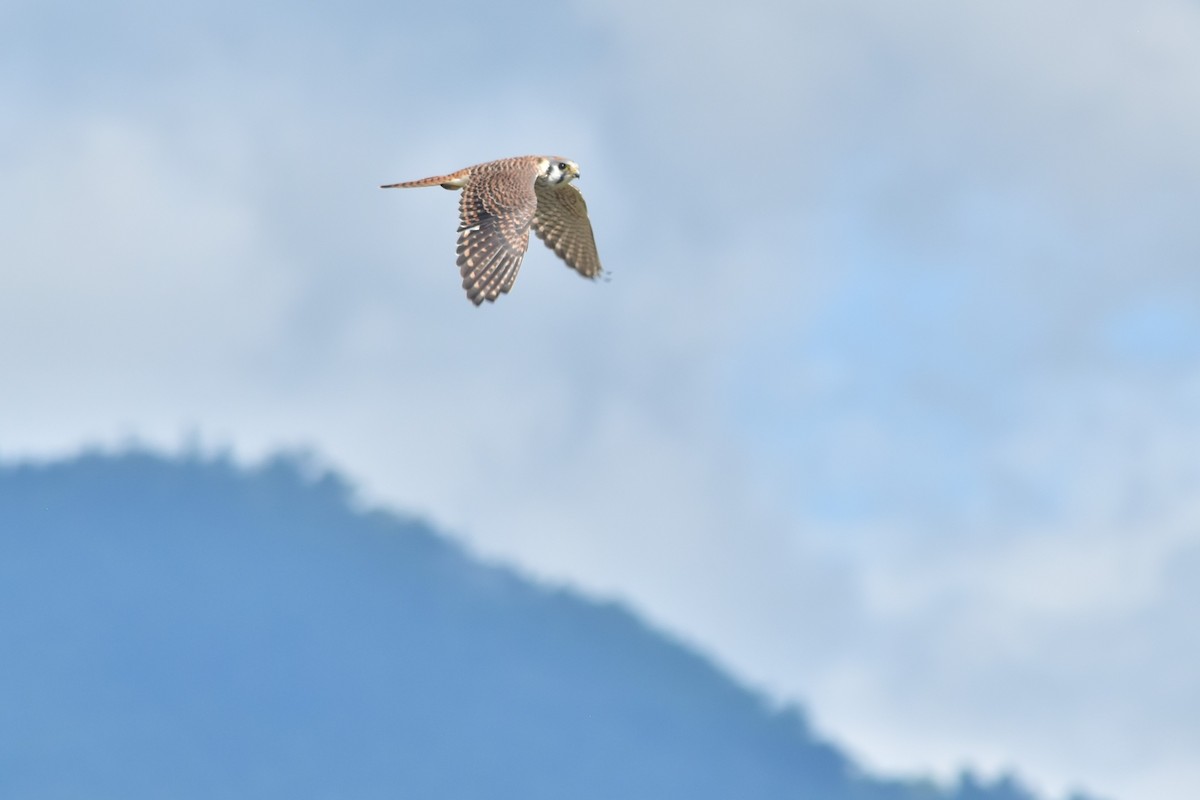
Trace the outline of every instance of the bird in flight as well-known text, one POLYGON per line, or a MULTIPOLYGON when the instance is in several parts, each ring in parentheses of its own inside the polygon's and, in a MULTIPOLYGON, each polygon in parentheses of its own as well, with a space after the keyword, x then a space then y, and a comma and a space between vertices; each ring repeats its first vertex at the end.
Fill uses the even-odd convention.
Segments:
POLYGON ((485 300, 492 302, 512 288, 528 245, 530 229, 571 267, 584 277, 594 280, 603 273, 585 203, 580 191, 569 182, 581 175, 577 163, 557 156, 522 156, 497 160, 469 167, 444 175, 387 185, 380 188, 410 188, 438 186, 451 190, 461 189, 457 262, 468 297, 477 307, 485 300))

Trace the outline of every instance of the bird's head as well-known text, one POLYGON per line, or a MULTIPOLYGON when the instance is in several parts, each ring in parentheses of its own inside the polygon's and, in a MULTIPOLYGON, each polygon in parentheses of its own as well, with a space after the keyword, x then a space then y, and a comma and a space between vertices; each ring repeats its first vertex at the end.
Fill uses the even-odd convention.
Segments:
POLYGON ((577 163, 567 159, 555 156, 541 158, 539 176, 546 184, 557 185, 565 184, 581 175, 577 163))

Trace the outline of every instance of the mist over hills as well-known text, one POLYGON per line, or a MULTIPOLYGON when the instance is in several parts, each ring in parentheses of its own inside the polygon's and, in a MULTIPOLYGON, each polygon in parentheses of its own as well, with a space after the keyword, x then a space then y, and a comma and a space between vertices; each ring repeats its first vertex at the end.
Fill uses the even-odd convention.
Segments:
POLYGON ((423 522, 357 507, 347 483, 296 458, 280 458, 250 470, 218 458, 127 453, 0 468, 0 795, 17 798, 323 798, 677 798, 735 798, 850 800, 1036 800, 1013 778, 987 782, 965 775, 953 786, 870 775, 812 730, 799 709, 779 710, 717 669, 700 654, 661 635, 624 608, 529 580, 509 569, 481 562, 423 522))

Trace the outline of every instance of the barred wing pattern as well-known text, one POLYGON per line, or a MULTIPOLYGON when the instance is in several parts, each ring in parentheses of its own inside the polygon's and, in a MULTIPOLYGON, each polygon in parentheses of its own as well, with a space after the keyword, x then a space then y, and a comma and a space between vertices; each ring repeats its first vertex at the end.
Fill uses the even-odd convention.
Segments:
POLYGON ((535 234, 571 267, 584 277, 595 279, 601 275, 602 271, 585 202, 581 193, 573 184, 553 186, 539 184, 535 186, 537 200, 536 211, 532 224, 535 234))
POLYGON ((495 301, 501 293, 507 293, 513 285, 528 246, 529 230, 537 209, 538 200, 533 187, 537 176, 537 163, 529 159, 507 159, 474 168, 460 198, 460 219, 457 263, 468 298, 477 306, 485 300, 495 301))

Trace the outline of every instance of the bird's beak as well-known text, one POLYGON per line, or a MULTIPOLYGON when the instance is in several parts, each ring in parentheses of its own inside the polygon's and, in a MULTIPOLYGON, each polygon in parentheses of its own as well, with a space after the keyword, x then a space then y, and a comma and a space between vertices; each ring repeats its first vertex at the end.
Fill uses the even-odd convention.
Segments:
POLYGON ((581 177, 580 171, 578 165, 574 164, 570 164, 570 170, 576 180, 581 177))

